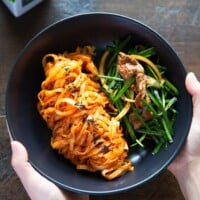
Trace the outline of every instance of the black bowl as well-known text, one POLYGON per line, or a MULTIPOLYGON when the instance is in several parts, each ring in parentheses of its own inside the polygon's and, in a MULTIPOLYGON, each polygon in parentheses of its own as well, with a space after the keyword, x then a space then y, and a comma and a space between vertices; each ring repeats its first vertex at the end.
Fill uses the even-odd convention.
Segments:
POLYGON ((185 82, 186 72, 184 67, 177 55, 167 42, 157 33, 145 25, 133 19, 113 14, 103 13, 91 13, 76 16, 64 19, 50 26, 43 30, 33 38, 29 42, 20 53, 16 61, 8 82, 6 101, 6 113, 9 130, 14 139, 18 140, 24 144, 28 151, 30 161, 34 168, 47 178, 62 187, 68 190, 98 195, 103 194, 110 194, 125 191, 129 189, 134 188, 147 182, 158 174, 167 167, 178 153, 183 145, 188 133, 192 116, 192 107, 191 98, 185 88, 185 82), (135 170, 126 174, 123 176, 112 181, 107 181, 96 173, 83 172, 77 171, 73 165, 68 161, 51 149, 50 144, 51 131, 49 130, 39 114, 36 107, 37 101, 37 94, 40 89, 40 85, 45 76, 41 64, 41 60, 44 54, 52 52, 57 53, 61 53, 65 50, 74 50, 77 46, 91 44, 96 46, 98 50, 102 50, 115 39, 118 37, 128 35, 126 34, 133 33, 137 39, 143 44, 154 46, 159 54, 160 59, 163 65, 167 67, 167 78, 174 83, 180 92, 179 99, 177 103, 177 109, 179 113, 174 129, 175 129, 174 143, 170 145, 167 151, 162 150, 157 155, 153 156, 148 148, 146 150, 129 153, 130 159, 135 162, 135 170))

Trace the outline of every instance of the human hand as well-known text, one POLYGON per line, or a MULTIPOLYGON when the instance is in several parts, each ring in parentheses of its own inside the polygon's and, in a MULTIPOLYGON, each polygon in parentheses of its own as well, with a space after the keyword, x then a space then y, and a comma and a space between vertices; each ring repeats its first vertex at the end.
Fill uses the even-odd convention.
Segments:
POLYGON ((65 192, 60 189, 54 184, 42 176, 37 172, 35 170, 28 161, 28 156, 27 152, 25 148, 20 142, 11 140, 11 146, 12 152, 11 163, 13 167, 21 181, 25 189, 32 200, 42 200, 46 199, 51 200, 88 200, 90 196, 86 195, 83 195, 77 194, 70 192, 65 192))
POLYGON ((196 77, 193 73, 189 73, 186 78, 185 84, 188 91, 191 94, 193 103, 193 116, 191 125, 188 137, 186 141, 186 143, 183 149, 177 157, 170 165, 168 168, 176 177, 178 173, 182 173, 182 170, 186 167, 191 166, 195 167, 197 163, 198 167, 200 163, 200 156, 199 158, 200 152, 200 102, 200 84, 196 77))

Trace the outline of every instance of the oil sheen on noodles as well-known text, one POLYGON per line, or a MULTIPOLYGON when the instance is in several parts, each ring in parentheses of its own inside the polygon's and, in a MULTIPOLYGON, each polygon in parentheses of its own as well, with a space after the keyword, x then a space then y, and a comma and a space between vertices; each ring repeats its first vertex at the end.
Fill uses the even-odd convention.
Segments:
POLYGON ((46 78, 41 85, 41 90, 38 94, 38 110, 42 117, 46 122, 48 126, 52 131, 51 146, 66 158, 70 160, 79 170, 87 170, 91 172, 101 171, 101 173, 106 179, 111 180, 124 174, 129 171, 133 170, 133 166, 129 160, 127 160, 128 150, 128 146, 126 141, 123 136, 122 130, 120 127, 119 117, 111 117, 108 113, 109 107, 111 107, 110 102, 108 98, 103 91, 98 79, 97 80, 98 71, 92 60, 92 55, 94 51, 93 47, 86 46, 83 48, 77 48, 76 52, 59 54, 48 54, 44 56, 42 62, 46 78))

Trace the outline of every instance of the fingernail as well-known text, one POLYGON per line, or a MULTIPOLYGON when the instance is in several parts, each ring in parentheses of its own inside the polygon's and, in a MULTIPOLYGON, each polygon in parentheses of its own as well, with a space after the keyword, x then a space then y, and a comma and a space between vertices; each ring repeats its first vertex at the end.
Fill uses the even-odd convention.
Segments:
POLYGON ((189 72, 190 79, 192 79, 194 81, 198 81, 198 80, 195 74, 193 73, 195 72, 189 72))
POLYGON ((15 141, 11 141, 11 149, 13 154, 17 153, 15 152, 18 151, 18 148, 16 148, 15 141))

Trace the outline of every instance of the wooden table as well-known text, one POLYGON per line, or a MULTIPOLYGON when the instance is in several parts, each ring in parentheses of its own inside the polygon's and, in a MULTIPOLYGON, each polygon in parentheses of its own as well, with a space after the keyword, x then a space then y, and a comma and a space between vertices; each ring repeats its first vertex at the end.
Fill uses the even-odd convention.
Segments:
MULTIPOLYGON (((9 139, 6 125, 5 102, 5 94, 8 77, 15 59, 19 51, 32 36, 45 27, 50 24, 65 17, 84 12, 103 11, 118 13, 132 17, 141 21, 155 29, 168 40, 177 52, 186 67, 188 71, 194 71, 200 79, 199 63, 200 59, 200 0, 179 0, 173 1, 151 0, 89 0, 55 0, 47 1, 47 0, 36 7, 26 14, 19 18, 14 18, 5 6, 0 1, 0 199, 5 200, 22 200, 29 199, 15 173, 10 165, 10 150, 9 139)), ((146 200, 150 199, 157 200, 157 199, 168 200, 173 199, 180 200, 184 199, 181 193, 175 178, 167 170, 147 184, 135 190, 113 196, 103 197, 90 197, 94 200, 113 199, 125 199, 146 200)))

